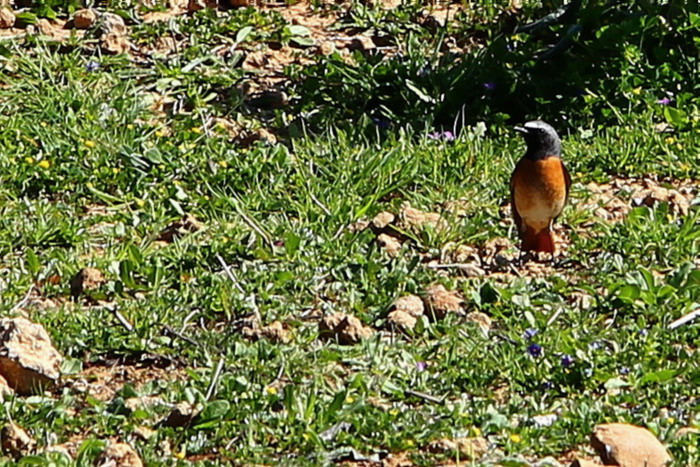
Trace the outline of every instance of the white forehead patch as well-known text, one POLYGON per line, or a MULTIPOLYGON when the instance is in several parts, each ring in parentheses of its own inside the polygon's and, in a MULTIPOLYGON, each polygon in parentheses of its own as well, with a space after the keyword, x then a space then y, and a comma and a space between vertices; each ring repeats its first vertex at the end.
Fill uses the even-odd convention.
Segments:
POLYGON ((538 128, 543 129, 547 129, 551 126, 541 121, 530 121, 526 123, 525 122, 524 127, 530 129, 536 129, 538 128))

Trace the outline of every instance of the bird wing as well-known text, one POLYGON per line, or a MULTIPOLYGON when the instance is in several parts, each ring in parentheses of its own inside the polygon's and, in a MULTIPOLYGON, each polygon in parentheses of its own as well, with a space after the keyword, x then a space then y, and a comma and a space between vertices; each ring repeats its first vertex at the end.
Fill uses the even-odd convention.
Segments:
POLYGON ((572 184, 572 180, 570 175, 563 162, 561 164, 565 180, 566 188, 566 198, 565 202, 568 203, 571 184, 572 184))
POLYGON ((518 234, 522 233, 521 232, 522 226, 522 219, 517 209, 515 202, 515 186, 514 181, 517 170, 517 164, 515 170, 514 170, 510 180, 510 196, 511 208, 513 219, 518 230, 518 234))

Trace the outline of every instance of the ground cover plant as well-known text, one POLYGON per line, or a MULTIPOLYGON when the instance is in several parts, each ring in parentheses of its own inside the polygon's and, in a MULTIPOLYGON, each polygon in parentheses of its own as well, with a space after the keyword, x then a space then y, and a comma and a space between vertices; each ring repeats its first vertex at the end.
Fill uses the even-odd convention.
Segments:
POLYGON ((682 2, 454 2, 309 2, 265 4, 123 0, 96 5, 78 1, 12 2, 13 25, 0 31, 0 308, 3 316, 23 316, 43 326, 64 358, 60 382, 39 394, 6 396, 2 423, 23 427, 31 440, 15 450, 3 442, 4 465, 92 465, 106 462, 110 444, 127 443, 145 465, 319 465, 343 461, 349 465, 567 465, 575 458, 594 458, 588 439, 598 423, 625 422, 646 427, 667 446, 675 465, 698 465, 699 321, 669 326, 700 306, 700 281, 698 7, 682 2), (519 255, 508 204, 508 177, 524 146, 510 128, 534 117, 552 122, 563 136, 564 158, 574 180, 572 197, 559 222, 559 255, 553 263, 519 255), (93 20, 80 9, 96 6, 93 20))

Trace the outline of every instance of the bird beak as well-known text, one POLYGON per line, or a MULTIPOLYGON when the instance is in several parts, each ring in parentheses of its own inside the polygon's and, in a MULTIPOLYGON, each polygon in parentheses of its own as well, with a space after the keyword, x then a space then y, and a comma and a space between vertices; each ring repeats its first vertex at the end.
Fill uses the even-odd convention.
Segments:
POLYGON ((526 134, 528 133, 528 130, 526 128, 518 126, 516 126, 515 125, 514 130, 521 133, 526 134))

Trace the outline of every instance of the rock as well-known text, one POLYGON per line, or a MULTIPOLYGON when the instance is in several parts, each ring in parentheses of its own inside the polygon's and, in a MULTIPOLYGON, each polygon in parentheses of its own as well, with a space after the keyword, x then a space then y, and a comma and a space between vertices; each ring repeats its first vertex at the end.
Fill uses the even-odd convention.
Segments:
POLYGON ((185 402, 181 402, 176 405, 165 420, 163 420, 162 425, 169 427, 181 427, 188 426, 194 418, 198 415, 201 410, 191 404, 185 402))
POLYGON ((454 251, 451 255, 453 261, 457 263, 464 263, 473 264, 476 266, 481 266, 481 258, 478 249, 472 246, 468 245, 459 245, 454 251))
POLYGON ((398 298, 393 304, 394 308, 398 311, 404 312, 412 316, 417 318, 423 315, 425 310, 424 304, 421 298, 415 295, 407 295, 398 298))
POLYGON ((71 280, 70 283, 71 296, 75 298, 81 295, 87 290, 93 290, 98 289, 101 285, 105 283, 105 278, 103 274, 99 269, 89 267, 81 269, 71 280))
POLYGON ((272 133, 264 128, 260 128, 248 134, 241 139, 240 143, 243 147, 247 147, 258 141, 266 143, 270 145, 276 144, 277 140, 276 136, 272 133))
POLYGON ((33 448, 36 443, 34 439, 21 427, 9 421, 2 429, 0 433, 2 448, 4 454, 8 454, 16 458, 22 457, 28 454, 33 448))
POLYGON ((127 34, 127 28, 125 23, 122 17, 116 14, 112 13, 102 13, 99 17, 99 34, 114 34, 124 36, 127 34))
POLYGON ((59 352, 52 345, 48 334, 41 325, 33 323, 25 318, 0 318, 0 374, 6 379, 9 386, 19 394, 26 395, 41 390, 53 384, 60 377, 60 367, 63 359, 59 352))
POLYGON ((244 336, 253 340, 266 339, 275 343, 287 343, 290 339, 289 333, 280 321, 275 321, 268 325, 263 327, 255 325, 243 328, 242 333, 244 336))
POLYGON ((489 443, 484 437, 475 437, 471 438, 465 437, 464 438, 444 439, 434 441, 429 445, 429 449, 434 452, 440 452, 459 456, 461 460, 475 460, 480 458, 489 451, 489 443))
POLYGON ((97 12, 93 9, 87 8, 85 9, 81 9, 76 11, 74 15, 73 20, 75 28, 80 29, 88 29, 93 26, 96 22, 98 17, 97 12))
POLYGON ((170 406, 161 397, 155 396, 140 396, 138 397, 131 397, 125 400, 124 403, 125 407, 129 409, 132 413, 138 410, 144 410, 148 411, 158 407, 165 407, 170 406))
POLYGON ((371 223, 365 220, 359 220, 357 221, 352 223, 347 226, 347 230, 353 233, 358 232, 360 232, 368 228, 370 224, 371 223))
POLYGON ((459 217, 464 217, 468 215, 470 211, 474 210, 472 203, 469 199, 463 198, 444 202, 442 206, 444 210, 454 216, 459 217))
POLYGON ((618 465, 622 467, 636 467, 640 466, 653 467, 663 467, 671 462, 671 458, 665 448, 656 438, 653 434, 644 428, 632 425, 619 423, 597 425, 591 439, 591 445, 598 453, 605 464, 618 465))
POLYGON ((144 426, 139 426, 133 429, 133 435, 143 441, 147 441, 153 437, 156 433, 156 431, 148 427, 144 426))
POLYGON ((394 214, 386 211, 385 212, 381 212, 374 217, 371 222, 373 227, 377 229, 381 230, 385 228, 389 225, 394 222, 395 218, 394 214))
POLYGON ((410 330, 414 328, 417 323, 417 318, 405 312, 398 310, 392 310, 387 316, 388 323, 401 329, 406 330, 410 330))
POLYGON ((377 243, 392 257, 397 257, 401 250, 402 245, 400 241, 396 239, 396 238, 386 234, 380 234, 377 238, 377 243))
POLYGON ((439 284, 434 284, 426 289, 425 305, 429 313, 430 313, 437 319, 442 319, 449 313, 463 314, 462 299, 457 292, 451 291, 447 291, 443 285, 439 284))
POLYGON ((39 18, 34 25, 42 35, 52 36, 56 28, 56 26, 50 20, 43 18, 39 18))
POLYGON ((142 467, 143 464, 139 456, 129 444, 123 443, 110 443, 108 447, 103 452, 98 461, 97 465, 100 467, 142 467))
POLYGON ((0 29, 8 29, 12 28, 15 24, 16 18, 13 12, 7 8, 2 7, 4 8, 0 8, 0 29))
POLYGON ((199 231, 203 228, 203 224, 198 221, 193 215, 187 215, 182 218, 172 223, 165 229, 161 233, 158 240, 170 243, 174 241, 175 239, 185 235, 199 231))
POLYGON ((127 36, 127 29, 123 19, 120 16, 113 13, 102 13, 99 17, 97 24, 96 37, 99 38, 101 47, 105 51, 114 54, 126 53, 131 48, 127 36))
POLYGON ((402 207, 401 216, 405 224, 409 227, 422 229, 427 228, 442 229, 447 227, 447 223, 438 213, 421 211, 421 210, 413 208, 407 202, 402 207))
POLYGON ((319 323, 319 337, 327 339, 336 339, 340 344, 347 345, 351 345, 359 342, 369 337, 373 334, 373 330, 365 325, 357 318, 351 315, 347 315, 344 313, 338 313, 324 317, 319 323))
POLYGON ((333 42, 329 41, 325 41, 320 44, 318 48, 318 52, 320 55, 327 56, 331 55, 336 50, 335 45, 333 42))
POLYGON ((492 321, 490 317, 486 314, 482 312, 477 311, 473 311, 466 315, 466 320, 473 323, 477 324, 484 333, 484 334, 488 334, 492 326, 492 321))
POLYGON ((120 54, 128 52, 131 46, 125 36, 110 33, 105 35, 101 36, 101 45, 103 50, 110 53, 115 54, 120 54))

